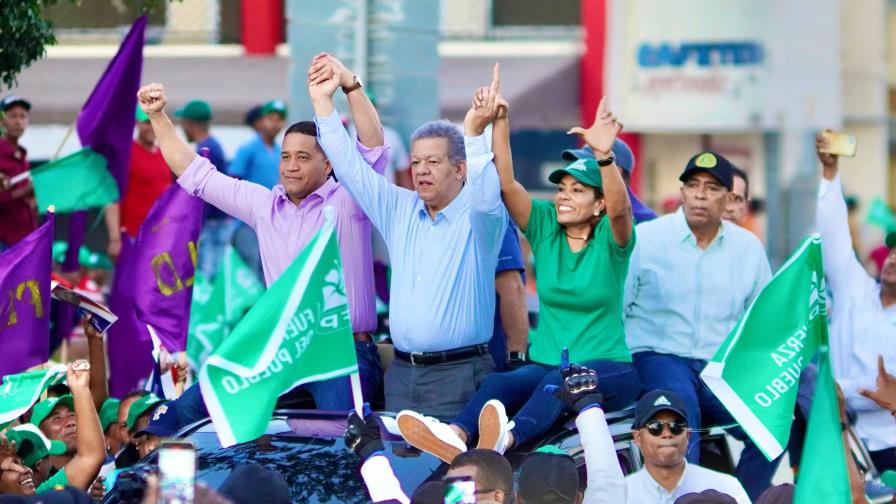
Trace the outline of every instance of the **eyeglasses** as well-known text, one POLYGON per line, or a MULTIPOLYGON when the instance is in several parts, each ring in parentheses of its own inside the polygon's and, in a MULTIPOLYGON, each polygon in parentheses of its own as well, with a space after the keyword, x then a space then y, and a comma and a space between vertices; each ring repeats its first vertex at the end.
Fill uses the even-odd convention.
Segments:
POLYGON ((679 420, 665 421, 654 420, 643 425, 652 436, 660 436, 665 428, 663 427, 668 427, 670 432, 674 436, 682 435, 687 429, 687 423, 679 420))

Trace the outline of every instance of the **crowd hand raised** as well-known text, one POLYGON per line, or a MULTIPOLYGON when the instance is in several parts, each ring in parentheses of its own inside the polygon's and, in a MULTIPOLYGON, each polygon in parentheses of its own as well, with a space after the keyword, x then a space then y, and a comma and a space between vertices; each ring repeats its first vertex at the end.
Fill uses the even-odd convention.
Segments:
POLYGON ((85 335, 89 339, 96 339, 103 340, 103 334, 96 330, 96 329, 91 322, 93 316, 89 315, 86 315, 81 322, 85 335))
POLYGON ((87 360, 79 359, 69 364, 67 371, 67 383, 71 389, 89 389, 89 379, 90 365, 87 360))
POLYGON ((105 484, 105 480, 104 476, 98 476, 91 485, 88 491, 89 496, 93 499, 97 501, 101 500, 105 497, 106 491, 105 484))
POLYGON ((163 111, 167 103, 167 97, 165 94, 164 85, 155 82, 144 86, 139 89, 137 94, 138 102, 141 108, 148 116, 163 111))
MULTIPOLYGON (((832 167, 837 164, 838 156, 822 151, 827 149, 831 146, 829 140, 820 133, 816 135, 816 143, 815 141, 817 156, 824 167, 832 167)), ((826 129, 825 132, 833 132, 829 129, 826 129)))
POLYGON ((7 457, 13 457, 16 453, 17 450, 15 441, 10 441, 4 434, 0 433, 0 459, 3 459, 7 457))
POLYGON ((315 56, 308 71, 308 80, 310 85, 315 85, 327 79, 331 73, 338 76, 340 87, 346 87, 351 86, 354 82, 354 73, 349 70, 342 62, 333 56, 324 52, 315 56))
POLYGON ((483 134, 486 127, 496 119, 498 115, 498 96, 500 92, 500 88, 499 65, 496 63, 493 69, 493 79, 489 87, 481 87, 475 91, 471 106, 466 115, 464 121, 464 127, 465 135, 470 136, 478 136, 483 134))
POLYGON ((560 370, 562 380, 560 388, 554 385, 546 385, 544 391, 555 395, 567 406, 578 413, 592 405, 600 406, 603 400, 603 395, 599 392, 597 372, 584 366, 569 363, 568 349, 564 348, 561 352, 560 370))
POLYGON ((878 365, 877 390, 860 389, 859 393, 875 402, 878 406, 891 412, 896 416, 896 378, 887 372, 884 361, 883 356, 879 354, 878 359, 878 365))
POLYGON ((308 77, 309 93, 312 100, 325 98, 329 100, 341 85, 339 71, 339 67, 345 68, 342 64, 325 53, 321 53, 313 59, 308 71, 308 77))
POLYGON ((611 153, 614 141, 623 128, 622 122, 606 108, 606 97, 603 97, 598 106, 593 124, 587 129, 577 126, 570 129, 566 134, 577 134, 582 136, 585 141, 592 149, 595 153, 598 159, 604 159, 611 153))
POLYGON ((363 462, 373 454, 384 449, 384 446, 381 440, 379 425, 377 419, 369 410, 369 406, 365 405, 364 412, 366 417, 363 418, 354 411, 348 416, 347 428, 344 435, 344 439, 346 446, 359 455, 363 462))

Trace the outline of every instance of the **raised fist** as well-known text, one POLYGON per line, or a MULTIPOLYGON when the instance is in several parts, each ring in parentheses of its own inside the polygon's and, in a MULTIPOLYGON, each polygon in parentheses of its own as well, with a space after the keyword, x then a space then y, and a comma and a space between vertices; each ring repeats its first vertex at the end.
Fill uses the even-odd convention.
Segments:
POLYGON ((167 98, 163 85, 158 83, 151 83, 140 88, 137 94, 138 102, 142 110, 148 115, 152 115, 163 111, 167 103, 167 98))

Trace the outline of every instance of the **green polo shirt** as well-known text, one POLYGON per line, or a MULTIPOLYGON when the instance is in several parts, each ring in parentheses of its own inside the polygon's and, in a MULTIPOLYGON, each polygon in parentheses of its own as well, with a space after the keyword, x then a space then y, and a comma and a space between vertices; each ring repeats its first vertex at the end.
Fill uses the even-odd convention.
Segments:
POLYGON ((537 290, 540 306, 538 327, 530 333, 530 359, 539 363, 557 366, 560 362, 560 352, 565 347, 569 348, 570 361, 580 363, 591 360, 604 360, 631 362, 631 355, 626 345, 622 309, 624 286, 630 258, 635 242, 634 229, 628 243, 622 248, 614 241, 608 219, 602 218, 594 231, 594 237, 578 252, 572 252, 567 241, 565 228, 557 222, 555 204, 551 201, 533 200, 531 213, 525 234, 533 250, 537 275, 537 290))
POLYGON ((65 467, 63 467, 36 488, 36 492, 38 493, 55 489, 57 487, 64 487, 69 485, 69 482, 65 472, 65 467))

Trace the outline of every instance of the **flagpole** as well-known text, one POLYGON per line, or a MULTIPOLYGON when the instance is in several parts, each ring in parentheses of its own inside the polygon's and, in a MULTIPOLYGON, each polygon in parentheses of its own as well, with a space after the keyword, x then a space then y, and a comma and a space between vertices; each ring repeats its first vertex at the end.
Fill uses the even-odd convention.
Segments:
POLYGON ((350 375, 351 389, 356 413, 362 418, 364 418, 363 397, 361 385, 359 372, 356 371, 350 375))
POLYGON ((64 136, 61 142, 53 156, 51 160, 54 160, 58 158, 60 154, 72 133, 76 125, 76 121, 71 123, 64 136))

